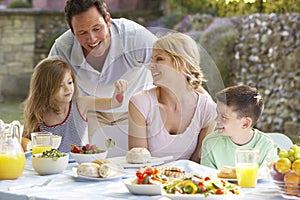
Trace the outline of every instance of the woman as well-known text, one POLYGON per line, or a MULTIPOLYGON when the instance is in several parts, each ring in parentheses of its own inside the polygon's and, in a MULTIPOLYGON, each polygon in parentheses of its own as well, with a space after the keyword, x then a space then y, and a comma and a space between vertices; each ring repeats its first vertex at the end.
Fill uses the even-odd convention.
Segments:
POLYGON ((158 39, 153 46, 152 60, 150 66, 151 71, 155 87, 151 89, 140 92, 131 97, 129 104, 129 128, 128 132, 129 136, 128 140, 129 149, 136 147, 143 147, 148 149, 152 156, 158 157, 172 155, 174 160, 183 159, 189 159, 199 163, 200 159, 200 153, 202 140, 206 134, 214 128, 214 120, 216 116, 216 106, 212 99, 202 87, 203 75, 200 69, 200 56, 196 42, 190 37, 181 33, 172 33, 158 39))

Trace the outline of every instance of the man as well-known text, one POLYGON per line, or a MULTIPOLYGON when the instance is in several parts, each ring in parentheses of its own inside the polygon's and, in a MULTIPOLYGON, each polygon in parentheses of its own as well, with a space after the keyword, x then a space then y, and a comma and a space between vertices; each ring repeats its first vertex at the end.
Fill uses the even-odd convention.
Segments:
POLYGON ((152 85, 152 80, 151 75, 145 64, 150 62, 152 45, 156 38, 150 31, 138 24, 132 21, 123 18, 119 19, 112 19, 107 9, 107 6, 104 0, 67 0, 65 8, 65 16, 70 29, 57 38, 50 51, 49 56, 54 56, 59 55, 66 59, 72 67, 76 75, 79 88, 83 95, 87 95, 101 97, 110 97, 112 94, 114 81, 121 78, 128 81, 128 89, 124 97, 124 103, 120 108, 102 112, 101 111, 89 113, 88 117, 89 123, 89 135, 90 141, 97 144, 102 148, 109 146, 111 141, 115 141, 116 145, 115 150, 110 151, 108 156, 124 155, 128 151, 127 136, 127 120, 128 102, 131 95, 152 85), (96 130, 98 134, 94 134, 96 130))

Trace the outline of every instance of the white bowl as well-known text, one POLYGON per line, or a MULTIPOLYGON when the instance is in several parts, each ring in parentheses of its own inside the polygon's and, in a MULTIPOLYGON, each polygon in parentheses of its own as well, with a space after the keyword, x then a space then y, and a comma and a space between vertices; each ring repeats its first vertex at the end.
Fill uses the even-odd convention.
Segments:
POLYGON ((136 178, 132 178, 134 179, 125 179, 123 182, 129 191, 130 192, 133 194, 140 195, 161 195, 162 193, 162 185, 148 184, 136 184, 136 178))
POLYGON ((38 155, 34 157, 32 156, 31 158, 32 166, 36 172, 37 172, 41 175, 44 175, 55 174, 63 172, 67 167, 69 159, 69 155, 68 154, 64 154, 67 156, 60 157, 56 160, 54 160, 51 158, 44 158, 38 157, 41 155, 38 155))
POLYGON ((62 138, 62 136, 58 135, 52 135, 52 148, 57 149, 59 148, 62 138))
POLYGON ((70 153, 72 157, 76 162, 80 164, 83 163, 87 162, 91 162, 95 160, 98 160, 105 159, 107 155, 107 151, 103 150, 103 152, 94 154, 86 154, 74 153, 70 152, 70 153))

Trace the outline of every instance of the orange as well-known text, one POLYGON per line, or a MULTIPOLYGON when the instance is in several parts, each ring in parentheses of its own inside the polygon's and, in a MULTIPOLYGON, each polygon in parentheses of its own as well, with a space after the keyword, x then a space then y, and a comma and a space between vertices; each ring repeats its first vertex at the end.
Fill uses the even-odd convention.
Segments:
POLYGON ((291 165, 292 165, 290 160, 287 158, 279 158, 275 164, 275 167, 277 171, 281 173, 285 173, 289 171, 291 167, 291 165))

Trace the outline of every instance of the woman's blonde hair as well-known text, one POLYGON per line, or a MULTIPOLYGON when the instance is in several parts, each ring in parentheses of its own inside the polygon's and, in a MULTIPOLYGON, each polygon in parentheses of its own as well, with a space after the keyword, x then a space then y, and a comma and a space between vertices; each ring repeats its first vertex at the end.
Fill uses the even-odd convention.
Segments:
POLYGON ((200 68, 200 55, 197 43, 189 36, 185 34, 181 33, 170 33, 160 38, 154 43, 153 48, 160 51, 164 51, 170 55, 176 70, 185 74, 187 80, 194 90, 200 89, 202 85, 202 82, 206 81, 200 68))
POLYGON ((30 133, 36 131, 39 125, 43 120, 43 116, 51 110, 58 114, 59 109, 55 102, 54 96, 58 91, 66 73, 70 73, 73 80, 75 92, 74 93, 73 99, 76 98, 77 93, 77 89, 75 76, 70 67, 68 63, 63 59, 59 57, 50 57, 44 59, 38 63, 34 70, 33 74, 31 78, 28 98, 25 102, 24 115, 25 124, 24 125, 24 137, 30 138, 30 133))

